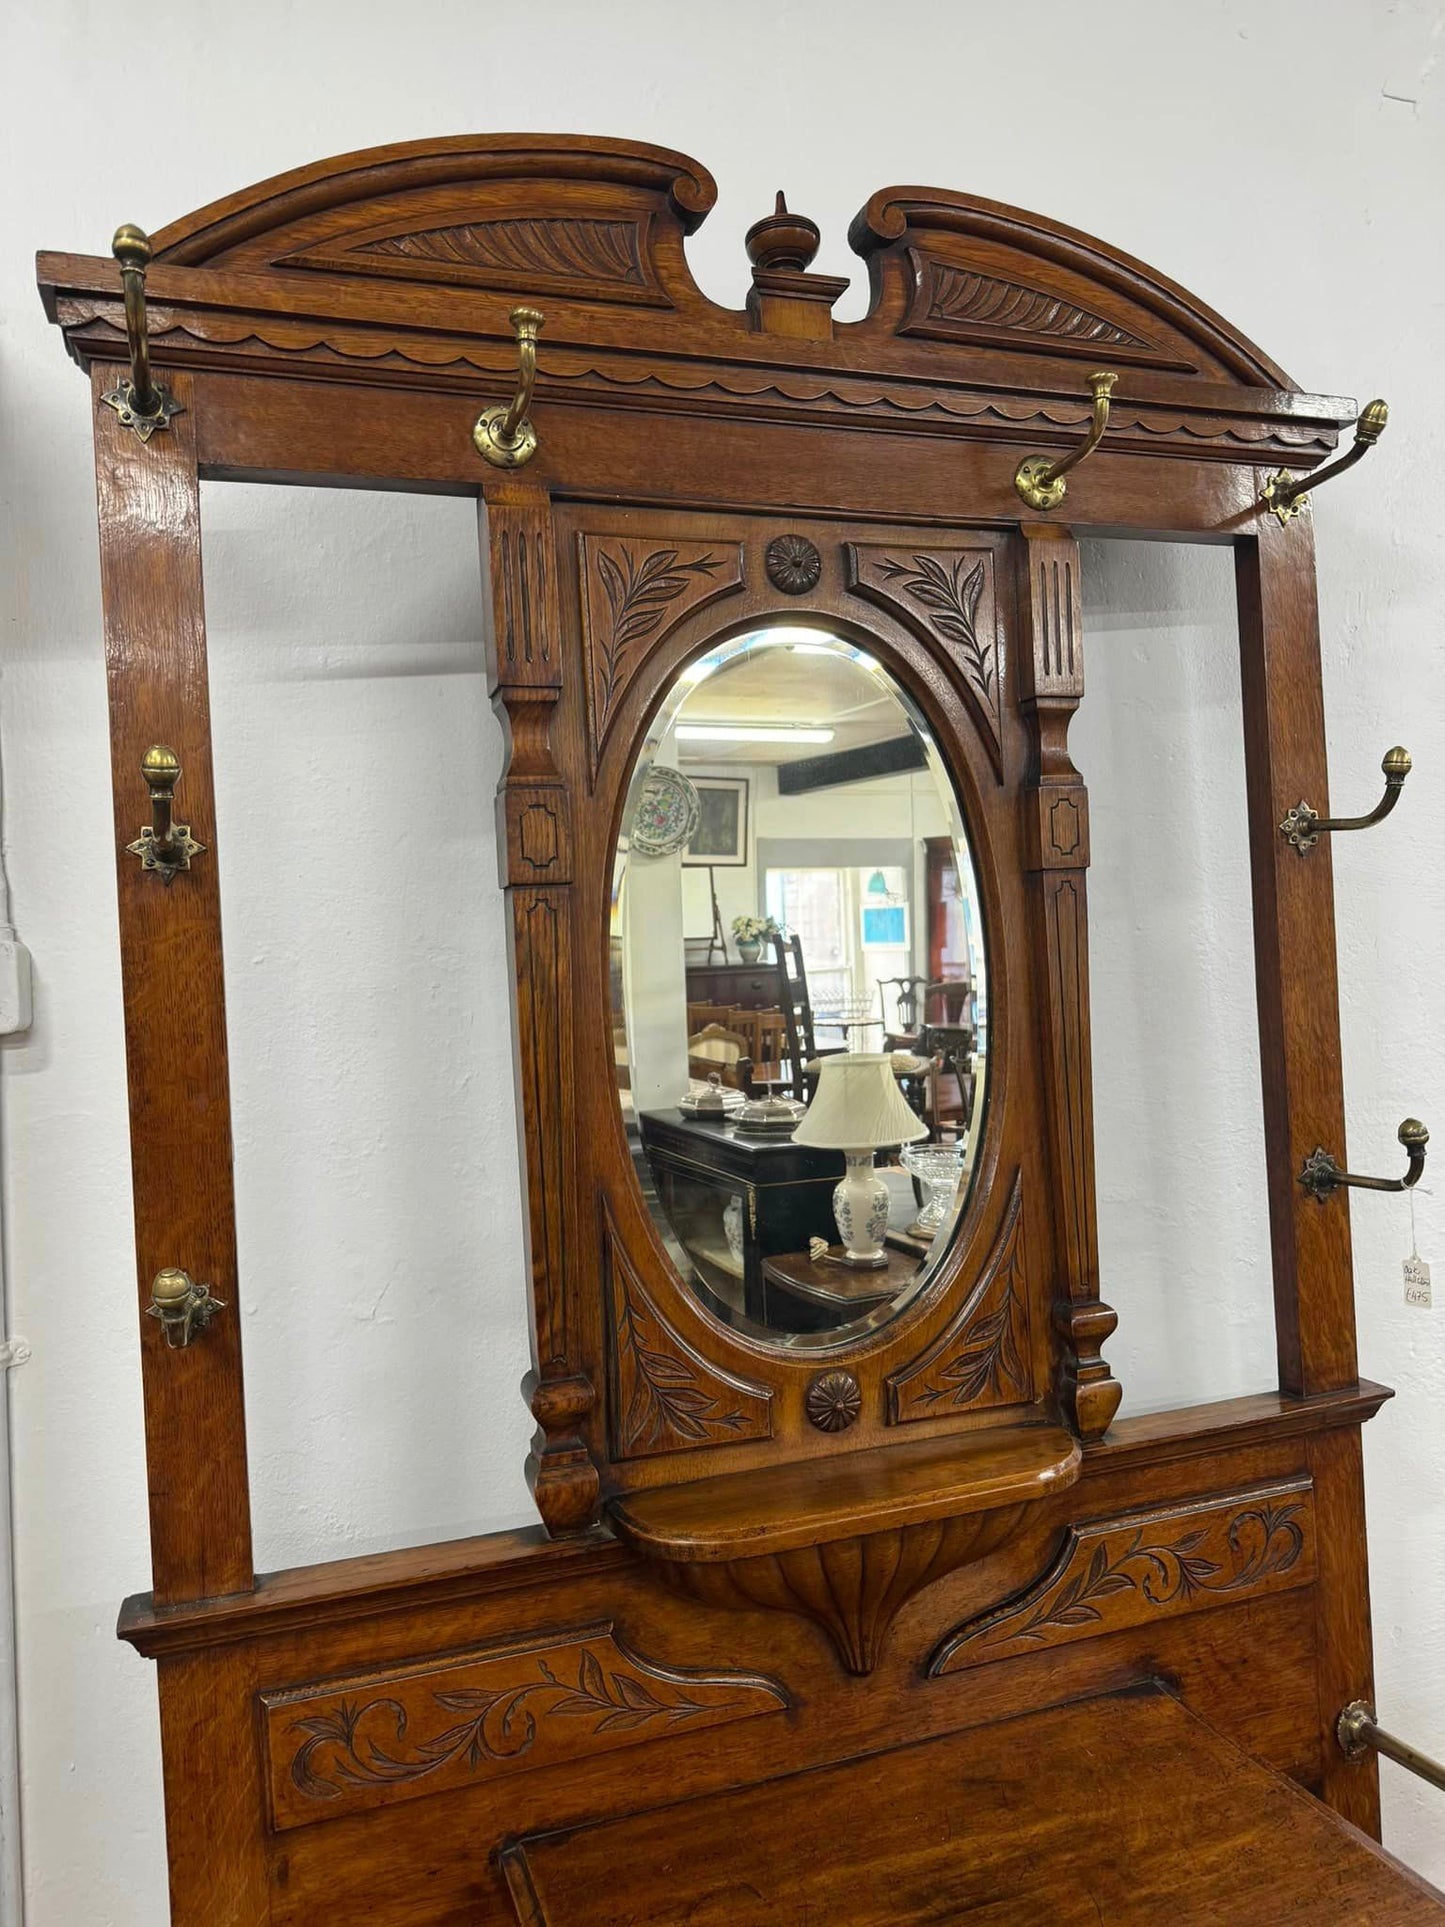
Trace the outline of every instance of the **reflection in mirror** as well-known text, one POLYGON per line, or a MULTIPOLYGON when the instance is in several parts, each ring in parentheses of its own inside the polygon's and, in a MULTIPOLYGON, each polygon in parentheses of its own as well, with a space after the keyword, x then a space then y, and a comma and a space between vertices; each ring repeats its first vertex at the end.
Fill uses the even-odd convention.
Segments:
POLYGON ((681 671, 642 747, 623 812, 612 891, 613 1034, 624 1123, 645 1198, 682 1280, 721 1323, 796 1349, 848 1342, 882 1324, 919 1292, 949 1244, 978 1160, 988 1054, 984 934, 974 873, 955 792, 920 714, 880 662, 862 648, 820 630, 772 625, 716 648, 681 671))

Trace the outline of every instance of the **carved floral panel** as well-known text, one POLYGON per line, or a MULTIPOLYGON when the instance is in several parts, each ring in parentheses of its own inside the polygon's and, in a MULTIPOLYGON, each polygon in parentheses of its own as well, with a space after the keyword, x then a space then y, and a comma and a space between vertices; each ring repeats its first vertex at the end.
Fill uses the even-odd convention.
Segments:
POLYGON ((1059 1556, 1043 1576, 1010 1601, 959 1628, 939 1648, 928 1670, 935 1676, 1107 1634, 1249 1597, 1277 1593, 1312 1583, 1316 1562, 1312 1482, 1303 1477, 1071 1526, 1059 1556))
POLYGON ((372 1673, 350 1681, 298 1687, 259 1696, 273 1828, 283 1830, 401 1800, 783 1709, 789 1696, 777 1681, 749 1674, 705 1674, 659 1666, 631 1651, 605 1622, 540 1639, 372 1673))
POLYGON ((621 1459, 772 1436, 771 1390, 733 1376, 696 1354, 660 1313, 629 1261, 609 1218, 605 1221, 611 1291, 613 1390, 610 1419, 614 1451, 621 1459))
POLYGON ((733 541, 707 544, 648 538, 583 534, 578 536, 592 765, 595 770, 620 701, 646 647, 664 637, 681 619, 742 587, 742 545, 733 541))
POLYGON ((983 733, 996 773, 1001 776, 1001 666, 994 592, 994 557, 991 548, 921 549, 911 544, 881 545, 847 544, 849 580, 854 592, 901 618, 906 625, 935 645, 961 685, 983 733))
POLYGON ((1022 1176, 1016 1172, 1002 1227, 979 1280, 953 1319, 926 1352, 887 1379, 890 1421, 894 1423, 945 1416, 966 1409, 1026 1402, 1032 1397, 1027 1276, 1021 1200, 1022 1176))

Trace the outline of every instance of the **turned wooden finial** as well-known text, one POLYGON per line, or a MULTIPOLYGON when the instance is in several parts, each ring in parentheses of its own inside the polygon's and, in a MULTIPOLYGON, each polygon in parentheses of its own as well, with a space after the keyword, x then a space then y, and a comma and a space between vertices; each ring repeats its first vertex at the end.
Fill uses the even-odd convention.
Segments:
POLYGON ((816 223, 805 216, 792 213, 787 209, 784 191, 778 190, 774 213, 760 220, 749 229, 745 238, 746 251, 755 269, 803 271, 811 263, 820 245, 821 233, 816 223))

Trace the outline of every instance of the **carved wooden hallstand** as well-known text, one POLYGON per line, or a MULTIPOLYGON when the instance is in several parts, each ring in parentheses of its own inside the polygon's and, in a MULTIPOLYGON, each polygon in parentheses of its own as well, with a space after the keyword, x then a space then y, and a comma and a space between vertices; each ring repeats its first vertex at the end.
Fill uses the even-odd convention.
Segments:
POLYGON ((1317 1148, 1345 1158, 1329 839, 1303 854, 1278 827, 1301 798, 1328 809, 1312 523, 1266 483, 1325 462, 1355 407, 1298 391, 1271 360, 1180 288, 1094 239, 1006 206, 920 187, 875 194, 849 233, 872 278, 867 317, 834 323, 843 281, 811 272, 811 225, 781 208, 748 236, 754 284, 743 312, 713 305, 692 282, 683 242, 714 203, 711 177, 683 155, 602 139, 483 136, 421 142, 332 159, 241 193, 118 250, 114 259, 43 254, 45 305, 93 382, 153 1558, 152 1591, 125 1604, 120 1633, 158 1663, 173 1917, 182 1926, 944 1918, 1065 1920, 1204 1919, 1442 1920, 1444 1905, 1336 1821, 1379 1832, 1376 1771, 1338 1749, 1335 1718, 1372 1686, 1359 1428, 1388 1394, 1358 1377, 1347 1201, 1298 1181, 1317 1148), (455 492, 479 499, 492 689, 510 730, 496 837, 511 914, 516 1055, 525 1145, 538 1528, 261 1576, 252 1570, 219 904, 226 829, 214 812, 200 555, 200 478, 455 492), (968 821, 991 956, 989 1107, 977 1181, 945 1259, 898 1318, 828 1356, 773 1350, 714 1323, 679 1283, 635 1180, 613 1089, 606 936, 613 853, 637 747, 681 666, 769 619, 816 624, 872 650, 929 723, 968 821), (1229 543, 1236 558, 1279 1393, 1120 1420, 1095 1222, 1087 938, 1088 803, 1066 739, 1084 690, 1079 532, 1229 543), (1108 429, 1055 508, 1028 507, 1014 479, 1024 457, 1060 464, 1104 416, 1108 429), (969 1784, 969 1801, 921 1827, 883 1821, 969 1784), (844 1430, 821 1429, 816 1379, 843 1373, 844 1430), (799 1845, 799 1811, 838 1833, 821 1857, 799 1845))

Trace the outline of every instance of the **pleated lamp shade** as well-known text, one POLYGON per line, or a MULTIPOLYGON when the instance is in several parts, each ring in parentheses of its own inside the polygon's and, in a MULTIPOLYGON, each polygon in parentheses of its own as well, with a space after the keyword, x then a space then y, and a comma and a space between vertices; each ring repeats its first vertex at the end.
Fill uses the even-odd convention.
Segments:
POLYGON ((821 1058, 817 1091, 793 1135, 794 1143, 829 1149, 870 1151, 881 1146, 917 1141, 928 1136, 928 1128, 908 1105, 900 1089, 888 1054, 847 1053, 821 1058))

